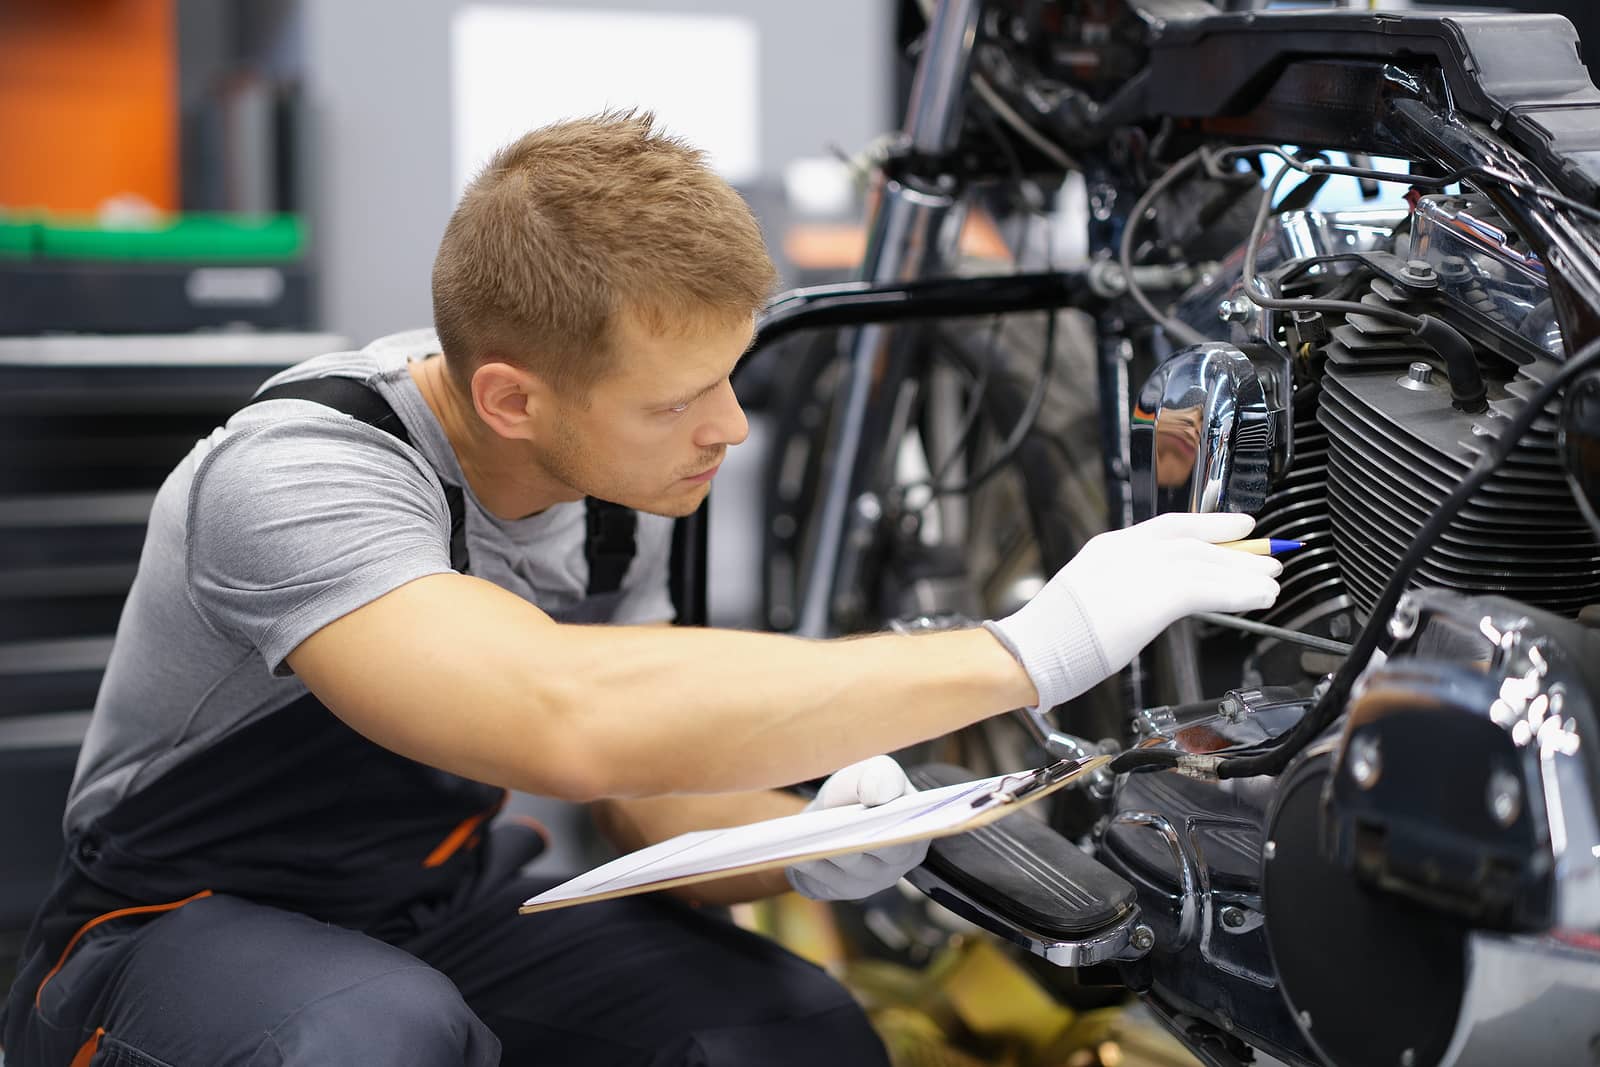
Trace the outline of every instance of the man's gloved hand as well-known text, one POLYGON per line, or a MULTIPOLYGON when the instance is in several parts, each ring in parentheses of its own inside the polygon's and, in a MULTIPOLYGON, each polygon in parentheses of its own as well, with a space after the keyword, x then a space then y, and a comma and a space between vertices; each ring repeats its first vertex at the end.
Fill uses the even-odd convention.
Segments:
MULTIPOLYGON (((800 894, 816 900, 851 900, 863 898, 893 886, 906 872, 922 863, 928 849, 926 840, 869 852, 804 862, 786 869, 789 882, 800 894)), ((890 756, 880 755, 845 767, 828 778, 805 810, 809 811, 858 804, 873 808, 916 790, 898 763, 890 756)))
POLYGON ((1041 708, 1048 709, 1084 691, 1127 664, 1137 652, 1174 621, 1199 611, 1235 612, 1265 608, 1275 602, 1282 565, 1276 559, 1218 547, 1215 543, 1245 538, 1255 523, 1249 515, 1168 513, 1129 528, 1096 535, 1028 604, 1004 619, 983 624, 1018 659, 1034 683, 1041 708))

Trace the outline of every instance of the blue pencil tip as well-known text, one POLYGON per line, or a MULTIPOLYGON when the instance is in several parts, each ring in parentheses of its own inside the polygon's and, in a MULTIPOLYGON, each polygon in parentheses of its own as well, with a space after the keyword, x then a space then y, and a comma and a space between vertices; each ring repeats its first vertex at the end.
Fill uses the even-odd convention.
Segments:
POLYGON ((1269 547, 1271 554, 1275 555, 1300 549, 1304 547, 1304 543, 1300 541, 1290 540, 1270 539, 1269 547))

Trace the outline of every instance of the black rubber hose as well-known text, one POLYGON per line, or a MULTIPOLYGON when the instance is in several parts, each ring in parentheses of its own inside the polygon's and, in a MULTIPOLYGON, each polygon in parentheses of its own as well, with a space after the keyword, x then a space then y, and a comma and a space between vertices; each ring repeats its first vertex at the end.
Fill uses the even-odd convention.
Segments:
POLYGON ((1205 344, 1207 338, 1171 314, 1156 307, 1135 280, 1133 256, 1136 232, 1158 198, 1192 170, 1203 158, 1198 150, 1179 159, 1153 182, 1140 197, 1127 217, 1118 251, 1126 291, 1153 322, 1163 327, 1176 342, 1183 345, 1205 344))
POLYGON ((1484 411, 1488 408, 1486 386, 1472 346, 1459 332, 1436 318, 1425 314, 1419 317, 1419 324, 1415 331, 1416 336, 1435 351, 1445 362, 1454 407, 1464 412, 1475 413, 1484 411))

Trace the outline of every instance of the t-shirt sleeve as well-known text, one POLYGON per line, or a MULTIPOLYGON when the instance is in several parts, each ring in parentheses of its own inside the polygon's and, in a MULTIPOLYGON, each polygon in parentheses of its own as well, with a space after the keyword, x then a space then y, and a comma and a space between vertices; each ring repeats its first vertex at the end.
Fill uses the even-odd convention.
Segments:
POLYGON ((290 673, 283 660, 300 643, 329 623, 417 578, 450 571, 448 511, 438 482, 418 455, 388 434, 347 417, 334 415, 286 419, 233 433, 203 459, 195 475, 189 501, 187 565, 191 597, 209 625, 256 648, 274 674, 290 673))
POLYGON ((677 617, 670 595, 669 576, 673 519, 640 513, 636 530, 636 556, 624 579, 624 595, 611 619, 614 624, 638 625, 671 622, 677 617))

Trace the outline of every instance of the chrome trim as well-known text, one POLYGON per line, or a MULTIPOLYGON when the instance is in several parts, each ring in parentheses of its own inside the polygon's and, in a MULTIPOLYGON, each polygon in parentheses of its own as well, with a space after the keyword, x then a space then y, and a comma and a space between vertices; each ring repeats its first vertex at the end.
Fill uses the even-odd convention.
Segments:
POLYGON ((1134 512, 1137 521, 1168 511, 1210 512, 1217 511, 1252 512, 1259 511, 1269 491, 1274 449, 1281 437, 1260 376, 1251 360, 1232 345, 1216 342, 1186 348, 1158 367, 1139 392, 1137 418, 1130 435, 1134 512))
MULTIPOLYGON (((1525 783, 1541 787, 1526 798, 1535 814, 1542 813, 1555 866, 1555 924, 1570 929, 1600 934, 1600 826, 1596 820, 1591 782, 1580 751, 1582 744, 1600 744, 1600 737, 1580 737, 1577 719, 1562 716, 1567 694, 1563 685, 1549 678, 1550 668, 1542 647, 1545 641, 1531 630, 1527 617, 1485 614, 1479 621, 1479 632, 1499 649, 1495 666, 1504 676, 1499 698, 1487 711, 1487 717, 1500 726, 1523 751, 1525 783)), ((1428 606, 1438 602, 1424 593, 1417 598, 1428 606)))
POLYGON ((1164 951, 1175 952, 1186 946, 1200 931, 1201 892, 1198 860, 1193 854, 1186 837, 1178 832, 1166 815, 1151 811, 1129 810, 1116 813, 1112 818, 1112 824, 1148 827, 1163 837, 1171 850, 1178 866, 1181 895, 1180 912, 1175 943, 1161 946, 1164 951))

